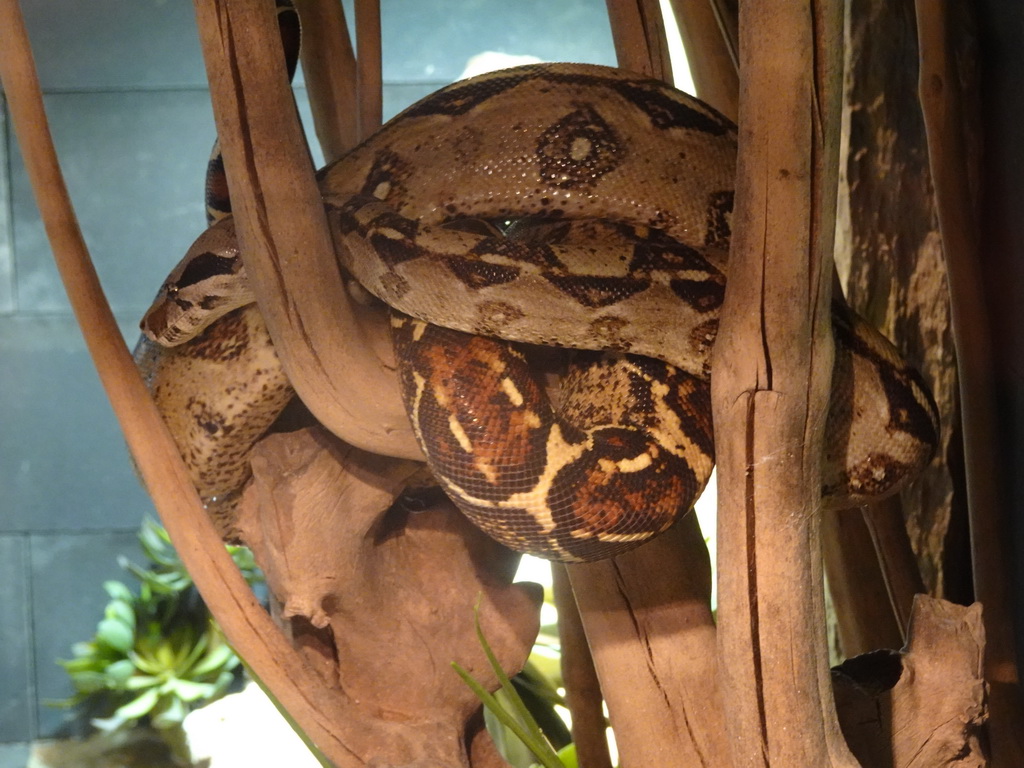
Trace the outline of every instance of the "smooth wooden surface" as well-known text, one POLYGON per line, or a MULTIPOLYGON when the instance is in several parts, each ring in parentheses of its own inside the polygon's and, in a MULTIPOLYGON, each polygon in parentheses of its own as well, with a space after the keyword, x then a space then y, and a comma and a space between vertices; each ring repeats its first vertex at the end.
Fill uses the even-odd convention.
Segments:
POLYGON ((736 55, 737 51, 731 48, 722 24, 711 0, 672 0, 671 4, 680 32, 697 96, 735 122, 738 117, 739 80, 736 55))
POLYGON ((283 70, 278 64, 280 43, 276 30, 265 27, 268 10, 256 1, 196 4, 218 132, 231 191, 234 216, 248 276, 277 352, 297 393, 318 420, 349 443, 365 449, 405 458, 421 457, 399 394, 389 330, 381 315, 351 300, 337 266, 332 239, 300 126, 277 106, 292 98, 283 70))
POLYGON ((295 4, 303 24, 302 42, 300 51, 304 77, 309 94, 316 134, 327 163, 337 160, 357 144, 359 137, 359 111, 355 55, 342 5, 335 0, 296 0, 295 4))

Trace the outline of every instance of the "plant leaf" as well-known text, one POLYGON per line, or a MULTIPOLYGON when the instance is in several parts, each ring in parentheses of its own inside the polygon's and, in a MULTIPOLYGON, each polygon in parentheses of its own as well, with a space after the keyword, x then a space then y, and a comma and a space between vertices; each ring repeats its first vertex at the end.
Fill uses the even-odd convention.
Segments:
POLYGON ((156 705, 159 699, 159 691, 155 688, 149 688, 133 700, 118 708, 114 713, 114 717, 126 721, 131 720, 135 720, 149 714, 150 710, 156 705))
POLYGON ((124 653, 130 652, 134 644, 134 628, 127 625, 119 619, 113 618, 105 618, 99 622, 97 629, 97 638, 110 647, 124 653))
POLYGON ((136 671, 134 663, 128 657, 114 662, 107 666, 104 675, 107 686, 117 689, 121 689, 125 687, 128 681, 136 671))
MULTIPOLYGON (((539 740, 535 732, 522 724, 519 719, 504 708, 497 699, 456 662, 452 662, 452 667, 483 703, 502 724, 518 737, 537 758, 545 768, 565 768, 541 734, 539 740)), ((534 723, 537 734, 540 731, 534 723)))
POLYGON ((134 595, 127 586, 120 582, 111 580, 103 583, 104 588, 110 598, 124 601, 130 603, 134 601, 134 595))

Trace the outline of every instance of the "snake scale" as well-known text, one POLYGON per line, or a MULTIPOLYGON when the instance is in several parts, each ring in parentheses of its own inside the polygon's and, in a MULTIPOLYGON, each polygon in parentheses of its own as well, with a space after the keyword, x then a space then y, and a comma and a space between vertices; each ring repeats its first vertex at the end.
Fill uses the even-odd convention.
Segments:
MULTIPOLYGON (((709 360, 725 286, 736 153, 736 126, 705 104, 652 79, 596 65, 544 64, 499 71, 450 85, 405 110, 359 147, 317 174, 341 268, 393 310, 393 335, 407 410, 437 483, 477 525, 508 546, 556 560, 585 561, 615 556, 666 529, 693 505, 713 467, 709 360), (530 367, 531 344, 575 349, 558 387, 547 387, 530 367)), ((139 357, 204 496, 231 494, 245 480, 247 451, 291 395, 248 289, 229 216, 204 232, 165 283, 141 325, 149 340, 139 357)), ((892 493, 928 461, 936 443, 937 413, 928 391, 887 340, 838 301, 831 313, 837 352, 823 469, 824 504, 851 505, 892 493)))

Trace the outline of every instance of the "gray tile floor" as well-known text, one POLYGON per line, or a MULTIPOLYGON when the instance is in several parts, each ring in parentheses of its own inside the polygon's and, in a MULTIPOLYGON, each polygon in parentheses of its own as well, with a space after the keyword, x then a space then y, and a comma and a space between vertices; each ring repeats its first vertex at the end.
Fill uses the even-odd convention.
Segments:
MULTIPOLYGON (((152 507, 135 478, 119 434, 58 281, 15 143, 7 134, 6 111, 0 113, 0 519, 0 768, 23 766, 28 752, 23 742, 60 732, 66 717, 43 703, 69 694, 67 679, 54 660, 69 655, 72 643, 90 638, 106 603, 102 580, 126 577, 117 565, 118 554, 138 558, 135 531, 152 507)), ((95 0, 87 5, 74 0, 22 0, 46 96, 49 117, 72 197, 103 282, 127 339, 135 338, 134 325, 167 272, 202 228, 202 184, 213 128, 191 3, 158 0, 95 0)), ((486 50, 557 60, 614 63, 604 0, 524 0, 514 3, 491 0, 384 0, 382 11, 386 117, 460 74, 470 56, 486 50)))

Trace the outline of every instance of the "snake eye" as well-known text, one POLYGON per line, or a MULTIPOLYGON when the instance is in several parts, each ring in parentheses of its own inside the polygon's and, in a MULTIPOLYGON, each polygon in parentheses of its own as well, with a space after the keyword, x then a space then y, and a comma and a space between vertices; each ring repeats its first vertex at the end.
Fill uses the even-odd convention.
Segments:
POLYGON ((169 283, 165 286, 165 290, 168 296, 174 298, 172 297, 176 296, 179 290, 177 284, 173 283, 169 283))

